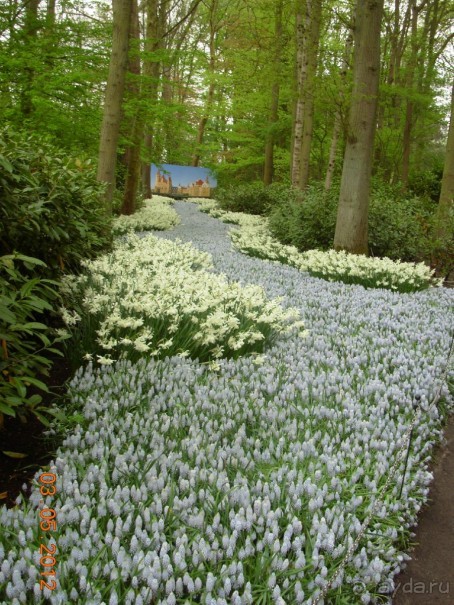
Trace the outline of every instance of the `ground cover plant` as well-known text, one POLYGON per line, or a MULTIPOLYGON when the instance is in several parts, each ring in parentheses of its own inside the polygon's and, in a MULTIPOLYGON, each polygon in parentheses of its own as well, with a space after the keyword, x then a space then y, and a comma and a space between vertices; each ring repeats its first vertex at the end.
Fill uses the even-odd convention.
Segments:
POLYGON ((434 277, 435 271, 423 263, 409 263, 387 258, 376 258, 350 254, 340 251, 310 250, 300 253, 295 246, 283 244, 272 236, 267 219, 246 214, 222 211, 213 199, 208 201, 197 200, 201 210, 224 221, 239 225, 239 229, 233 230, 230 233, 233 244, 239 251, 259 258, 274 260, 288 264, 317 277, 333 281, 341 281, 348 284, 358 284, 370 288, 383 288, 401 292, 412 292, 443 284, 441 280, 434 277))
POLYGON ((161 196, 153 195, 153 198, 143 202, 143 206, 132 215, 121 215, 113 221, 112 229, 115 235, 123 234, 129 231, 139 231, 162 230, 170 229, 180 222, 179 216, 171 206, 173 199, 161 196))
POLYGON ((184 223, 159 237, 189 241, 212 256, 213 268, 242 283, 260 285, 270 299, 281 296, 286 307, 297 307, 310 333, 303 339, 295 332, 281 333, 261 357, 245 355, 235 359, 218 359, 216 371, 195 360, 178 357, 117 361, 110 365, 89 364, 79 369, 70 386, 73 413, 80 421, 63 442, 51 467, 56 474, 55 493, 42 496, 38 474, 30 500, 11 510, 0 510, 0 598, 9 603, 37 603, 124 604, 313 604, 341 564, 348 547, 357 536, 368 513, 375 511, 361 542, 328 592, 325 604, 387 602, 382 586, 392 587, 392 579, 405 562, 411 527, 428 494, 430 452, 439 438, 446 409, 453 404, 444 381, 440 388, 445 403, 430 404, 440 385, 449 346, 454 307, 453 291, 438 289, 406 294, 321 280, 283 264, 245 256, 231 249, 227 225, 197 211, 193 204, 178 203, 184 223), (57 585, 54 591, 41 590, 39 511, 45 507, 55 510, 57 527, 45 536, 46 547, 57 543, 57 585), (417 418, 406 468, 402 459, 391 482, 386 481, 413 419, 417 418))

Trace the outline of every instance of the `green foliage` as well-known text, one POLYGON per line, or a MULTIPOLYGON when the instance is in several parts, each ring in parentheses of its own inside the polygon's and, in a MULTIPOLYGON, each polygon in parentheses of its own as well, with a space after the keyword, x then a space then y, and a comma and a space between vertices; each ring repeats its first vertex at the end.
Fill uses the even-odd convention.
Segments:
POLYGON ((439 165, 431 170, 417 171, 410 175, 409 186, 410 189, 415 196, 422 197, 427 197, 437 203, 440 197, 443 169, 443 161, 439 165))
POLYGON ((262 215, 268 214, 277 204, 285 203, 294 199, 294 195, 287 185, 275 183, 270 186, 266 186, 261 182, 253 182, 231 185, 226 188, 219 188, 216 192, 216 199, 220 205, 221 209, 233 212, 244 212, 249 214, 262 215))
POLYGON ((62 160, 62 154, 49 143, 36 136, 5 129, 0 132, 0 235, 0 296, 0 330, 1 352, 0 414, 21 415, 31 411, 42 421, 46 423, 40 392, 48 392, 44 379, 52 365, 52 358, 60 352, 54 345, 67 338, 66 331, 55 332, 49 325, 57 296, 54 279, 67 269, 77 271, 83 259, 94 256, 109 245, 111 238, 110 222, 102 205, 102 188, 96 181, 94 170, 90 163, 79 160, 62 160))
POLYGON ((0 134, 0 195, 2 202, 0 209, 0 253, 7 254, 17 251, 42 260, 47 266, 46 274, 54 276, 62 269, 77 270, 82 259, 94 256, 109 245, 110 239, 110 223, 102 204, 102 186, 96 181, 94 169, 90 162, 62 159, 62 154, 48 142, 39 140, 36 136, 17 133, 5 128, 0 134))
POLYGON ((399 259, 411 261, 422 260, 427 242, 430 237, 430 219, 435 206, 423 198, 410 197, 406 198, 391 188, 383 186, 375 189, 371 201, 369 213, 369 246, 370 254, 374 256, 386 256, 395 260, 399 259))
POLYGON ((27 273, 35 273, 38 267, 43 267, 44 263, 38 259, 19 254, 0 256, 0 417, 4 414, 12 416, 34 413, 42 422, 47 423, 44 415, 46 408, 41 406, 42 396, 37 393, 29 394, 30 387, 35 391, 48 392, 47 386, 40 378, 47 375, 52 364, 48 354, 61 354, 55 345, 68 337, 64 331, 55 331, 40 320, 53 309, 58 295, 55 287, 57 283, 53 280, 30 277, 27 273))
POLYGON ((448 277, 454 269, 454 209, 451 210, 446 217, 439 217, 436 213, 430 217, 430 232, 433 236, 427 239, 424 254, 426 258, 430 260, 431 266, 435 267, 438 275, 444 277, 448 277))
MULTIPOLYGON (((369 247, 371 255, 412 262, 430 258, 430 254, 434 215, 436 206, 426 198, 404 197, 397 187, 392 187, 379 181, 375 181, 370 203, 369 218, 369 247)), ((293 192, 271 210, 269 220, 270 232, 282 243, 295 246, 301 251, 316 249, 328 250, 332 246, 336 222, 339 187, 338 183, 326 193, 322 184, 311 185, 301 198, 297 192, 293 192)))
POLYGON ((310 186, 304 194, 294 189, 288 189, 285 199, 273 208, 269 217, 269 225, 272 235, 285 244, 296 246, 301 251, 319 248, 325 250, 332 246, 334 235, 338 196, 338 190, 335 186, 327 193, 321 184, 315 184, 310 186))
POLYGON ((108 66, 111 25, 107 7, 99 4, 84 17, 84 6, 71 0, 54 4, 55 16, 51 15, 50 4, 47 12, 43 1, 31 23, 29 14, 33 9, 33 3, 22 4, 20 9, 12 2, 1 3, 0 16, 0 30, 2 34, 0 41, 0 122, 10 124, 17 128, 25 127, 41 136, 50 137, 66 150, 96 154, 98 144, 104 83, 108 66))

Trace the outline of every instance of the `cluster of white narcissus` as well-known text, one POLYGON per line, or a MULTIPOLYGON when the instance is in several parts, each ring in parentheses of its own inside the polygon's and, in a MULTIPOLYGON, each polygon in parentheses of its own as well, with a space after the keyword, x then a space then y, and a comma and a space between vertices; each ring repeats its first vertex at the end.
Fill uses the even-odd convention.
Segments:
POLYGON ((377 258, 351 254, 341 251, 331 251, 311 250, 300 254, 296 247, 283 245, 269 234, 267 219, 242 213, 225 212, 219 208, 214 200, 205 201, 201 199, 198 202, 201 210, 223 221, 239 225, 241 229, 233 230, 230 233, 235 248, 244 253, 261 258, 283 262, 315 276, 332 281, 342 281, 346 283, 360 283, 368 287, 391 289, 397 291, 415 291, 427 288, 431 285, 441 285, 443 280, 434 280, 434 270, 422 263, 411 263, 396 261, 386 258, 377 258))
POLYGON ((179 216, 171 206, 173 199, 160 196, 153 196, 153 198, 144 201, 143 207, 131 215, 121 215, 114 220, 112 227, 114 234, 122 234, 130 231, 169 230, 180 222, 179 216))
MULTIPOLYGON (((78 277, 71 276, 64 281, 63 289, 72 303, 79 298, 79 313, 83 323, 96 328, 93 345, 103 352, 97 359, 103 364, 113 363, 111 359, 136 353, 153 355, 176 354, 206 360, 219 358, 225 355, 235 356, 238 351, 261 349, 264 339, 279 332, 297 328, 304 335, 299 313, 296 309, 283 309, 278 299, 267 300, 262 288, 253 285, 241 286, 207 270, 211 265, 209 255, 196 250, 189 244, 180 245, 151 236, 145 237, 131 236, 117 243, 114 251, 95 260, 84 263, 85 273, 78 277)), ((70 328, 74 315, 63 308, 62 314, 70 328)))
POLYGON ((310 334, 303 340, 295 333, 281 334, 260 361, 246 356, 233 360, 220 360, 218 372, 211 372, 199 362, 175 357, 134 363, 124 360, 113 365, 80 369, 71 383, 72 402, 84 418, 58 450, 55 465, 57 493, 43 502, 37 485, 28 501, 11 510, 0 510, 0 599, 13 605, 36 602, 92 604, 172 604, 235 605, 255 603, 266 605, 311 604, 334 574, 387 477, 413 415, 413 404, 417 395, 422 405, 405 474, 403 462, 376 510, 369 528, 351 559, 328 592, 328 601, 340 596, 345 602, 369 604, 385 579, 391 587, 392 578, 407 557, 400 547, 427 495, 430 478, 427 459, 441 432, 441 416, 436 405, 427 410, 446 362, 454 298, 452 292, 438 289, 407 295, 323 281, 304 274, 291 267, 247 257, 231 250, 225 226, 187 204, 176 204, 185 224, 161 236, 166 239, 178 236, 212 254, 215 268, 242 282, 261 284, 269 297, 283 296, 285 303, 299 308, 310 334), (58 528, 52 535, 58 545, 57 589, 40 591, 38 510, 44 506, 56 509, 58 528))

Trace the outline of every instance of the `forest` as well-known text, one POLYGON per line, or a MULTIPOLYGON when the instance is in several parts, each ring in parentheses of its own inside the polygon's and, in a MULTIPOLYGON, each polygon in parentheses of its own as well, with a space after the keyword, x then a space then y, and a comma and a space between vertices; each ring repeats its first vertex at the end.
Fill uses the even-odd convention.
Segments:
POLYGON ((304 192, 315 185, 320 203, 331 193, 335 203, 342 200, 334 247, 367 253, 367 218, 371 172, 373 193, 393 203, 387 204, 391 222, 418 217, 420 228, 419 256, 439 263, 436 246, 423 237, 434 226, 427 219, 439 204, 441 226, 435 233, 445 232, 452 195, 452 143, 446 147, 452 101, 452 3, 448 0, 379 2, 377 6, 351 2, 221 1, 188 1, 152 0, 139 4, 134 0, 103 2, 64 2, 35 0, 23 3, 15 1, 3 3, 0 14, 1 52, 0 112, 3 124, 33 133, 57 146, 62 154, 97 164, 98 179, 108 184, 106 202, 125 214, 133 212, 138 194, 150 198, 149 163, 154 162, 208 167, 214 170, 222 189, 235 184, 279 183, 304 192))
POLYGON ((452 0, 2 0, 0 8, 0 598, 1 604, 156 605, 407 605, 408 584, 448 604, 452 567, 452 488, 436 477, 452 477, 452 458, 454 394, 454 115, 452 0), (170 188, 167 165, 209 176, 170 188), (423 537, 417 527, 427 510, 433 523, 423 537), (154 191, 152 167, 156 176, 169 189, 154 191))

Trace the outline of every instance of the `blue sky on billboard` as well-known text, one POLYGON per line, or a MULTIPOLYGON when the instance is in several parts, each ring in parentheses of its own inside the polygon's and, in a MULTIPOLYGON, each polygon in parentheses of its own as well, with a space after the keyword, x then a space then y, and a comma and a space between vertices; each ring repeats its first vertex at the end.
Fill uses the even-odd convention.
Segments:
POLYGON ((201 167, 195 167, 166 164, 158 164, 160 165, 151 164, 151 184, 154 185, 156 176, 158 170, 167 177, 170 175, 172 179, 173 186, 180 187, 187 187, 199 180, 205 181, 207 177, 211 188, 216 187, 217 183, 216 179, 210 169, 201 167))

